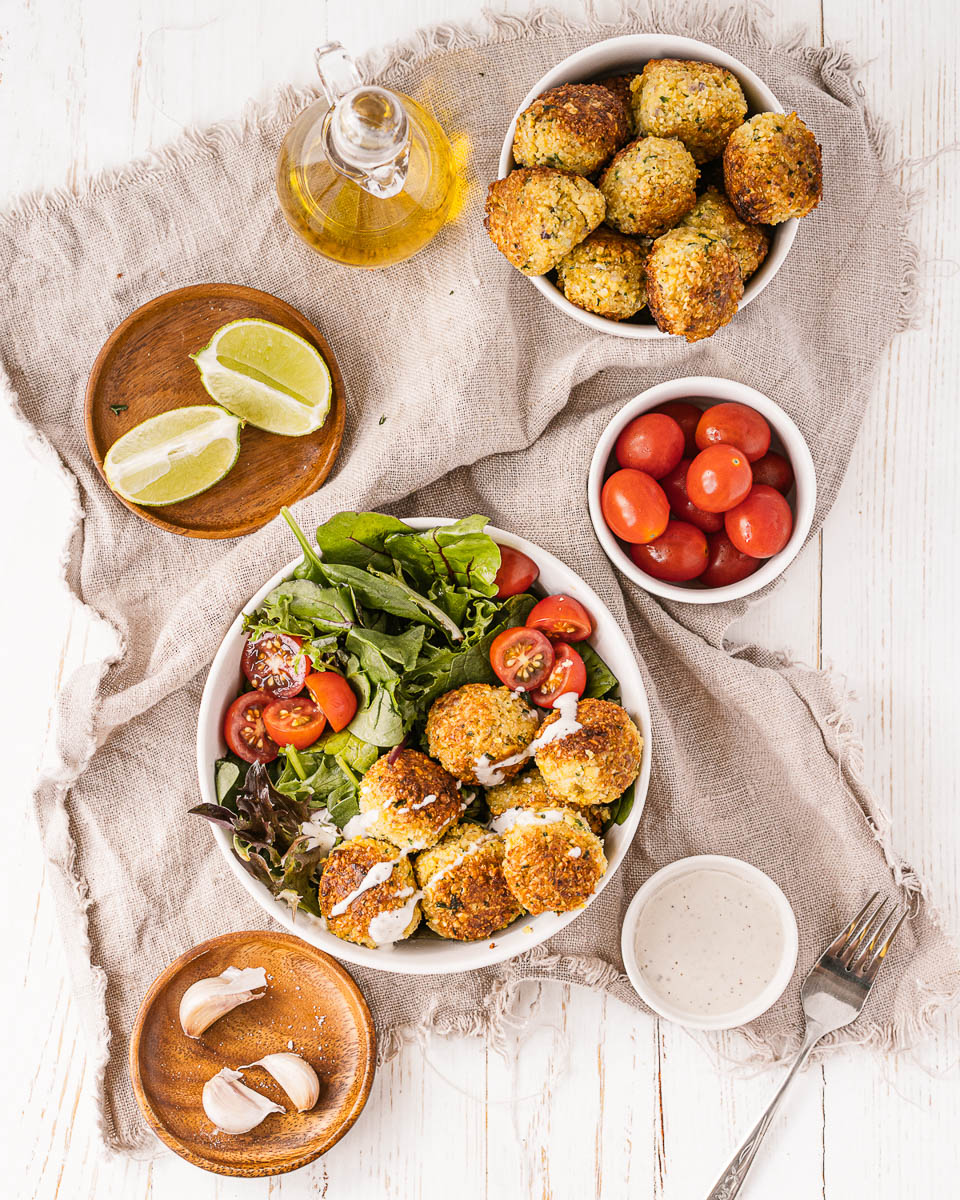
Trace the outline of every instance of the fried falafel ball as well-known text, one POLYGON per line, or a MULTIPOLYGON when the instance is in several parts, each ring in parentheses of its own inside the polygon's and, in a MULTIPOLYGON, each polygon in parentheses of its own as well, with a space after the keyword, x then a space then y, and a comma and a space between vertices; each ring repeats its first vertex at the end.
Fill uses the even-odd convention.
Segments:
MULTIPOLYGON (((491 817, 496 818, 513 809, 524 809, 539 810, 564 807, 564 802, 549 791, 539 770, 533 766, 514 779, 486 790, 485 795, 491 817)), ((607 805, 592 805, 579 811, 586 818, 592 831, 599 836, 610 820, 613 811, 607 805)))
POLYGON ((715 187, 711 186, 700 196, 694 209, 681 222, 682 226, 702 230, 720 237, 730 246, 738 260, 743 281, 747 281, 764 260, 769 250, 770 239, 766 230, 761 226, 741 221, 729 200, 715 187))
POLYGON ((422 905, 425 919, 429 927, 442 937, 463 941, 483 939, 504 928, 522 914, 521 905, 508 886, 503 871, 504 846, 500 837, 475 823, 466 822, 451 829, 437 845, 419 854, 415 861, 416 878, 423 892, 422 905))
POLYGON ((634 139, 639 133, 631 88, 631 84, 636 75, 631 74, 609 76, 597 81, 598 85, 607 89, 619 98, 624 106, 627 117, 627 125, 629 136, 634 139))
POLYGON ((515 169, 509 175, 490 184, 486 201, 484 224, 493 243, 516 268, 526 275, 541 275, 554 268, 567 253, 602 222, 605 212, 605 200, 593 184, 583 177, 547 167, 532 167, 515 169))
POLYGON ((743 91, 736 77, 727 69, 701 61, 660 59, 647 61, 642 73, 631 84, 636 120, 641 132, 667 138, 674 137, 682 141, 699 165, 721 154, 731 134, 746 118, 748 107, 743 91))
POLYGON ((602 844, 582 816, 566 807, 549 810, 523 812, 503 836, 504 851, 503 868, 508 886, 523 906, 533 915, 548 911, 564 912, 581 907, 590 899, 607 866, 602 844))
POLYGON ((344 842, 332 850, 324 865, 319 886, 319 900, 321 912, 331 933, 342 939, 372 948, 405 939, 413 933, 420 921, 421 915, 419 900, 410 903, 417 894, 412 864, 390 843, 370 837, 357 837, 344 842))
POLYGON ((675 226, 696 204, 696 186, 699 173, 691 154, 678 139, 643 137, 621 149, 601 174, 598 185, 606 204, 605 223, 624 233, 656 237, 675 226))
POLYGON ((518 117, 513 148, 514 159, 518 166, 549 166, 583 175, 591 175, 608 160, 629 137, 629 118, 623 98, 597 84, 563 84, 542 94, 518 117))
POLYGON ((359 804, 361 811, 373 815, 369 828, 371 836, 383 839, 404 850, 424 849, 436 843, 448 828, 460 818, 461 798, 454 779, 437 763, 417 750, 405 749, 391 759, 391 754, 384 754, 362 777, 359 787, 359 804))
MULTIPOLYGON (((438 698, 429 709, 426 726, 429 751, 450 774, 464 783, 477 784, 482 782, 476 773, 483 757, 493 763, 523 752, 530 744, 539 727, 537 714, 524 698, 506 688, 477 683, 465 685, 438 698)), ((500 769, 505 778, 513 777, 522 769, 522 762, 500 769)))
MULTIPOLYGON (((613 804, 638 776, 641 760, 642 740, 634 722, 620 705, 608 700, 588 698, 578 702, 576 716, 580 729, 539 746, 534 758, 548 790, 566 806, 578 807, 613 804)), ((542 732, 562 716, 556 710, 543 721, 542 732)))
POLYGON ((743 294, 743 282, 736 254, 722 238, 701 229, 680 227, 670 231, 655 241, 646 262, 647 301, 651 313, 661 331, 684 336, 689 343, 709 337, 734 316, 743 294))
POLYGON ((614 320, 630 318, 646 304, 644 265, 651 243, 648 239, 632 239, 611 230, 600 227, 566 255, 557 266, 557 282, 567 299, 580 308, 614 320))
POLYGON ((723 160, 725 189, 732 205, 742 220, 756 223, 777 224, 792 218, 806 216, 816 207, 822 196, 822 153, 813 134, 795 113, 760 113, 735 130, 727 144, 723 160))

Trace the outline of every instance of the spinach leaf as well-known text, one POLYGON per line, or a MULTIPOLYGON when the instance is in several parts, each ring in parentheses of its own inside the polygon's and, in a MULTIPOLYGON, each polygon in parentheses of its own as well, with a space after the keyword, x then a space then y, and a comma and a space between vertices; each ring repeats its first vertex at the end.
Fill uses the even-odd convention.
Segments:
POLYGON ((391 635, 368 629, 356 628, 347 633, 345 647, 357 656, 361 668, 368 678, 375 682, 395 681, 398 677, 397 667, 408 670, 415 666, 423 641, 424 629, 423 625, 416 625, 401 634, 391 635))
POLYGON ((635 796, 635 781, 626 790, 620 798, 614 813, 611 823, 621 825, 625 822, 631 811, 634 804, 635 796))
POLYGON ((427 588, 438 578, 446 587, 465 588, 490 597, 496 593, 495 578, 501 562, 499 547, 484 531, 488 521, 486 517, 475 515, 445 526, 440 526, 420 533, 390 534, 383 543, 390 554, 408 568, 417 582, 427 588))
POLYGON ((357 712, 347 729, 354 736, 379 747, 391 747, 400 743, 405 733, 404 721, 395 701, 390 685, 378 683, 374 688, 368 704, 357 712))
POLYGON ((395 616, 418 623, 432 625, 443 629, 454 642, 462 639, 462 631, 442 610, 399 578, 381 572, 372 567, 365 570, 348 565, 324 563, 323 572, 328 581, 335 586, 349 588, 357 602, 368 608, 383 610, 395 616))
POLYGON ((322 587, 309 579, 291 579, 275 587, 265 598, 262 605, 253 616, 252 620, 260 625, 270 625, 284 632, 301 636, 313 635, 316 631, 333 635, 346 632, 356 623, 356 617, 348 590, 342 588, 322 587))
POLYGON ((246 769, 246 764, 231 753, 217 761, 215 765, 215 788, 218 804, 232 809, 235 797, 246 769))
POLYGON ((618 681, 595 650, 586 642, 576 643, 575 648, 583 660, 588 678, 583 696, 587 698, 601 698, 616 690, 619 686, 618 681))
POLYGON ((363 568, 371 565, 381 570, 389 570, 392 565, 390 552, 385 551, 385 542, 388 537, 400 533, 411 533, 410 527, 397 519, 380 513, 343 512, 336 515, 317 528, 316 539, 324 562, 342 564, 363 568))

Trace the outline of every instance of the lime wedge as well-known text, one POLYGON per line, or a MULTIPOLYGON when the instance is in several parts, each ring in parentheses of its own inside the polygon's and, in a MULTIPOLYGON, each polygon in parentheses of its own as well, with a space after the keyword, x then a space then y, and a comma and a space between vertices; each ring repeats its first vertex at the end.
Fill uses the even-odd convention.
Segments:
POLYGON ((329 411, 332 387, 329 369, 320 353, 305 340, 284 327, 264 320, 251 318, 234 321, 217 330, 209 344, 193 357, 207 391, 216 402, 258 428, 283 435, 296 436, 311 433, 322 426, 329 411))
POLYGON ((242 420, 216 405, 199 405, 174 409, 146 420, 122 436, 112 445, 104 459, 104 472, 111 488, 128 501, 145 506, 167 505, 187 499, 210 488, 227 474, 236 462, 240 450, 239 437, 242 420))

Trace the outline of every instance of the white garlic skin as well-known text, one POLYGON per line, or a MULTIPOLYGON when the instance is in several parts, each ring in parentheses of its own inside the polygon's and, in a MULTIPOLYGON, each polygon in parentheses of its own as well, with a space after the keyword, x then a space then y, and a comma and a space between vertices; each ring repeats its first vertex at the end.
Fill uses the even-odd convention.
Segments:
POLYGON ((281 1052, 267 1055, 253 1063, 243 1066, 239 1070, 246 1070, 259 1066, 266 1070, 280 1086, 298 1111, 303 1112, 311 1110, 317 1103, 320 1089, 319 1080, 314 1068, 299 1055, 291 1052, 281 1052))
POLYGON ((190 1038, 197 1039, 219 1018, 240 1005, 261 997, 267 986, 266 973, 263 967, 239 969, 229 965, 220 975, 198 980, 185 991, 180 1002, 179 1017, 182 1030, 190 1038))
POLYGON ((286 1111, 283 1107, 245 1085, 239 1071, 224 1068, 204 1084, 202 1095, 202 1103, 205 1114, 220 1131, 233 1135, 249 1132, 263 1121, 271 1113, 286 1111))

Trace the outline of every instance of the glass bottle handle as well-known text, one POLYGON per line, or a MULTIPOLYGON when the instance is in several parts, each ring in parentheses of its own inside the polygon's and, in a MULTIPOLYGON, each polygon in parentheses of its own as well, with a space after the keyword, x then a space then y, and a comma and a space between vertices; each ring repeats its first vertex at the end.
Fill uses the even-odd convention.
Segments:
POLYGON ((363 83, 355 62, 339 42, 328 42, 316 48, 313 56, 323 92, 328 103, 333 106, 339 98, 358 87, 363 83))

